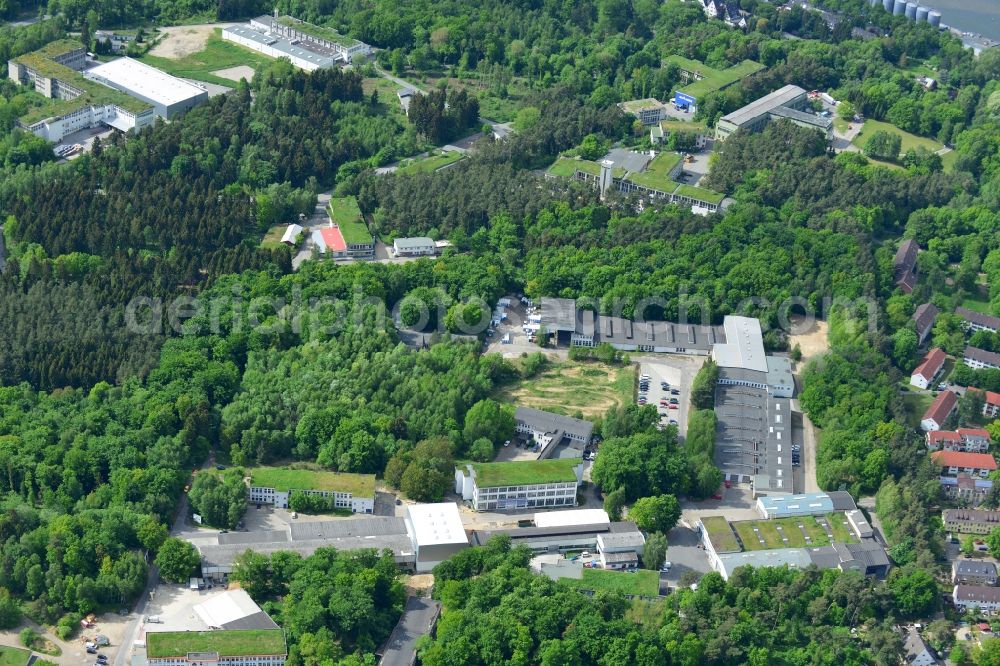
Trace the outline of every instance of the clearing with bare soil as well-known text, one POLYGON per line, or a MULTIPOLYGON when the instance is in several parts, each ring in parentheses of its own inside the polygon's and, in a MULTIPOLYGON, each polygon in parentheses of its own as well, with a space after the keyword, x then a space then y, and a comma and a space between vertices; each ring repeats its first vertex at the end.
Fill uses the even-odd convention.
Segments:
POLYGON ((250 83, 253 79, 255 71, 251 66, 241 65, 223 69, 217 70, 211 73, 217 76, 223 78, 238 82, 242 79, 246 79, 250 83))
POLYGON ((203 51, 209 38, 215 28, 226 26, 230 24, 203 24, 201 25, 180 26, 161 28, 162 37, 159 43, 150 50, 149 54, 153 56, 178 59, 203 51))
POLYGON ((609 408, 630 403, 633 395, 636 369, 634 365, 615 367, 596 362, 578 363, 571 361, 550 366, 533 378, 522 380, 503 387, 496 396, 499 401, 535 408, 566 415, 573 415, 580 411, 586 419, 604 415, 609 408))
MULTIPOLYGON (((797 343, 802 351, 802 363, 826 353, 830 349, 827 337, 828 322, 820 320, 815 320, 809 330, 796 334, 789 334, 789 349, 793 348, 797 343)), ((801 317, 792 317, 792 325, 796 330, 802 327, 803 321, 801 317)))

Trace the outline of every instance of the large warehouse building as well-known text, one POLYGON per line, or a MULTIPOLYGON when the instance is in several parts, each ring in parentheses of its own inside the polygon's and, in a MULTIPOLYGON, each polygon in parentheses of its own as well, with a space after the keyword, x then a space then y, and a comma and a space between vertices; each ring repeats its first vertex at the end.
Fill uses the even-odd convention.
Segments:
POLYGON ((153 106, 155 114, 160 117, 170 119, 208 100, 208 94, 206 90, 131 58, 124 57, 100 65, 85 72, 87 77, 116 89, 153 106))
POLYGON ((752 132, 760 131, 770 121, 776 119, 785 119, 797 125, 821 130, 829 141, 832 137, 832 119, 810 112, 807 92, 798 86, 787 85, 721 118, 716 125, 716 139, 724 140, 740 129, 752 132))

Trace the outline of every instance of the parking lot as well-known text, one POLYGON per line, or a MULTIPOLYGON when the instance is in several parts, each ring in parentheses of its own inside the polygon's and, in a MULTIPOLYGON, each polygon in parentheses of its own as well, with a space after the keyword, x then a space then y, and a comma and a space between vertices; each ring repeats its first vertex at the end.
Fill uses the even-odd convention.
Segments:
POLYGON ((639 365, 641 375, 648 375, 650 379, 648 389, 645 393, 647 404, 656 406, 661 416, 661 423, 668 424, 670 419, 677 421, 679 437, 682 442, 686 433, 689 404, 689 390, 691 381, 704 361, 703 357, 672 355, 652 361, 642 360, 639 365), (677 400, 676 409, 670 409, 669 404, 670 399, 677 400), (661 382, 667 382, 670 387, 664 390, 661 386, 661 382), (668 406, 660 406, 660 400, 667 400, 668 406))
POLYGON ((678 178, 679 181, 690 185, 697 185, 705 175, 707 175, 710 169, 710 159, 712 155, 712 151, 704 150, 706 151, 692 153, 692 160, 684 162, 681 177, 678 178))
POLYGON ((503 298, 509 299, 510 305, 503 308, 507 318, 494 327, 494 332, 487 337, 486 353, 499 353, 505 358, 517 358, 525 354, 537 352, 542 352, 562 358, 568 358, 568 353, 564 350, 560 351, 550 348, 541 349, 535 341, 529 339, 522 327, 528 320, 529 314, 524 304, 519 301, 516 295, 508 295, 503 298))
POLYGON ((661 583, 665 582, 672 587, 678 587, 681 579, 687 572, 700 576, 712 570, 705 550, 699 547, 700 539, 697 531, 689 527, 679 525, 668 533, 668 547, 666 559, 672 565, 668 573, 661 573, 661 583))

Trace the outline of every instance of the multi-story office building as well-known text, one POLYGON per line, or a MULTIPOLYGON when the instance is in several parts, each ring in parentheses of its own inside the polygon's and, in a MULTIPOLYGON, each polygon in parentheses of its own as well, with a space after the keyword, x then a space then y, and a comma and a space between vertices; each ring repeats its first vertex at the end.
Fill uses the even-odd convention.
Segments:
POLYGON ((146 662, 151 666, 283 666, 287 657, 287 649, 282 629, 246 630, 150 632, 146 634, 146 662))
POLYGON ((575 506, 578 486, 582 479, 583 465, 577 458, 516 462, 478 463, 466 464, 464 468, 455 468, 455 491, 477 511, 575 506))
POLYGON ((785 119, 797 125, 820 130, 828 140, 832 139, 832 119, 807 111, 809 104, 807 92, 798 86, 787 85, 721 118, 716 125, 716 138, 721 142, 737 131, 742 130, 753 132, 761 131, 770 121, 777 119, 785 119))

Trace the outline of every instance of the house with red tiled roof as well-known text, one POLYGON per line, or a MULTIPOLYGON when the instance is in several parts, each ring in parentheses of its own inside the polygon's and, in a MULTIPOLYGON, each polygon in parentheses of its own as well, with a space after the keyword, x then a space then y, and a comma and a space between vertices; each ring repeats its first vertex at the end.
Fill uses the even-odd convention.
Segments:
POLYGON ((963 474, 985 478, 993 471, 997 469, 997 462, 991 454, 950 451, 937 451, 932 454, 932 459, 941 469, 941 475, 956 476, 963 474))
POLYGON ((1000 417, 1000 393, 990 391, 986 391, 983 409, 983 415, 988 417, 995 418, 1000 417))
POLYGON ((957 405, 958 399, 955 393, 948 391, 942 391, 933 402, 924 414, 921 421, 921 428, 926 432, 940 430, 947 419, 954 411, 957 405))
POLYGON ((946 356, 944 352, 939 348, 934 348, 925 355, 922 361, 915 369, 911 375, 910 384, 922 389, 926 389, 932 386, 932 382, 941 372, 945 364, 946 356))
POLYGON ((988 451, 991 442, 990 433, 986 429, 972 428, 960 428, 955 431, 931 431, 926 434, 927 447, 932 450, 963 451, 968 452, 983 453, 988 451))

